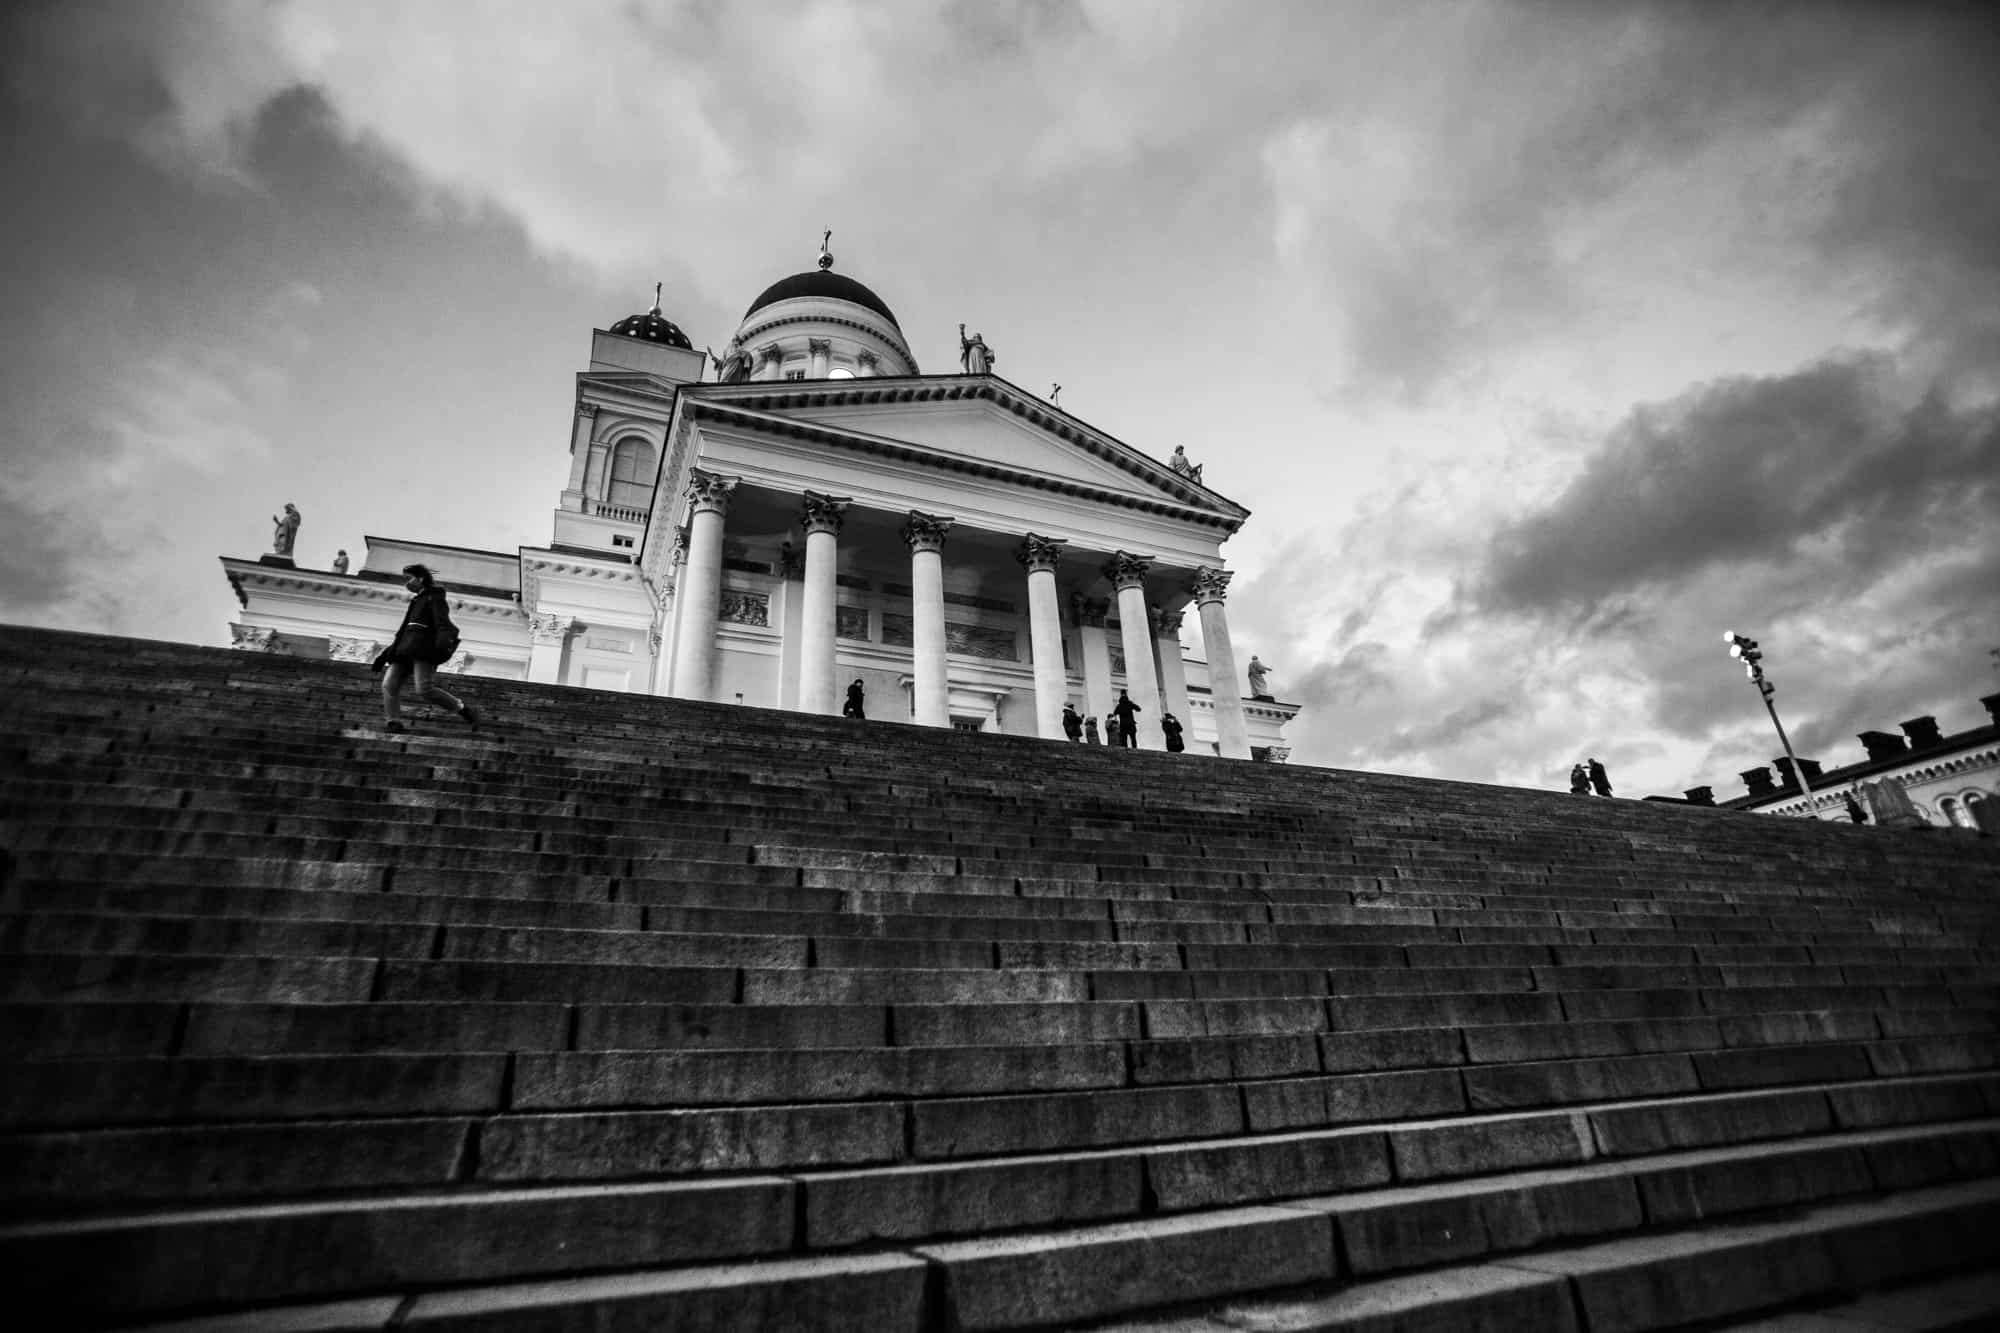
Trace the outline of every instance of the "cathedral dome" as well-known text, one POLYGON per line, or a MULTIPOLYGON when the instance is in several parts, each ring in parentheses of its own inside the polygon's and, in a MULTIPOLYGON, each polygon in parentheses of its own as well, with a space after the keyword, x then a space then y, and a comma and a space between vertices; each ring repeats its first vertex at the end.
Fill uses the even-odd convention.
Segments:
POLYGON ((786 300, 800 298, 815 298, 842 301, 861 306, 880 315, 900 332, 900 326, 887 304, 864 284, 825 267, 792 275, 771 285, 752 302, 744 316, 745 323, 760 310, 786 300))
POLYGON ((650 311, 629 316, 611 325, 610 333, 684 349, 692 350, 691 342, 679 327, 662 315, 659 298, 660 288, 656 283, 656 299, 650 311))

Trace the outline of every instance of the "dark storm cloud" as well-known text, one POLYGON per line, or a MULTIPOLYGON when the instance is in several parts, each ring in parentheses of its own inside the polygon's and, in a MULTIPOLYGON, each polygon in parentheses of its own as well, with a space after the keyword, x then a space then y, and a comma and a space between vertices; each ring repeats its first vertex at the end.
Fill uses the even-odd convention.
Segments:
MULTIPOLYGON (((1501 529, 1475 602, 1482 610, 1523 611, 1592 608, 1622 593, 1674 583, 1712 566, 1805 558, 1839 584, 1876 579, 1907 558, 1929 558, 1946 534, 2000 531, 2000 409, 1953 410, 1936 391, 1905 407, 1894 400, 1895 375, 1881 357, 1825 361, 1786 376, 1722 380, 1701 386, 1662 406, 1639 408, 1611 432, 1603 448, 1569 487, 1544 509, 1501 529)), ((1988 561, 2000 555, 2000 537, 1983 542, 1988 561)))

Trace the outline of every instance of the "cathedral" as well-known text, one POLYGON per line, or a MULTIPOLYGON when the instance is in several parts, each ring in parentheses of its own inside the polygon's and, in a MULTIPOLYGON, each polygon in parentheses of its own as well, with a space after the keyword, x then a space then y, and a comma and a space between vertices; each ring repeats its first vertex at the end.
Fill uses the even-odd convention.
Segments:
POLYGON ((721 354, 698 352, 658 305, 593 332, 589 367, 576 377, 569 471, 548 543, 505 553, 370 536, 358 569, 306 570, 293 562, 281 520, 278 554, 222 562, 242 609, 232 637, 245 650, 368 662, 393 636, 406 600, 399 570, 420 561, 446 586, 464 641, 445 671, 820 713, 840 712, 857 684, 869 718, 1063 739, 1065 706, 1102 721, 1124 691, 1138 707, 1138 746, 1164 749, 1163 714, 1181 723, 1189 750, 1239 758, 1286 759, 1283 727, 1299 710, 1268 695, 1257 662, 1239 664, 1230 634, 1222 547, 1249 512, 1206 486, 1181 451, 1163 464, 994 373, 994 351, 962 330, 958 373, 923 374, 889 305, 866 285, 837 271, 824 243, 816 267, 775 282, 755 298, 721 354), (1207 661, 1186 654, 1180 633, 1190 610, 1198 618, 1207 661))

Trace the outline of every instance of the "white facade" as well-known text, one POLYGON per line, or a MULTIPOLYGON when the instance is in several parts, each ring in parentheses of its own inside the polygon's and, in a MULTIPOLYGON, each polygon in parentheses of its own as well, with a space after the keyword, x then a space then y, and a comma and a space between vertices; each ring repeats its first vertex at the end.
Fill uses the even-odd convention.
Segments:
POLYGON ((550 544, 506 555, 370 537, 362 569, 347 575, 297 569, 284 557, 223 561, 244 609, 234 633, 242 647, 367 661, 392 637, 406 600, 397 571, 420 560, 447 586, 465 641, 448 671, 814 712, 839 712, 850 682, 863 682, 869 717, 1059 738, 1063 702, 1103 720, 1122 689, 1140 706, 1140 746, 1160 749, 1162 708, 1183 721, 1190 750, 1281 760, 1293 704, 1247 699, 1229 647, 1223 544, 1248 517, 1239 505, 992 374, 921 375, 886 305, 823 258, 819 272, 788 277, 761 296, 713 367, 721 382, 700 383, 711 362, 655 311, 594 333, 590 368, 577 377, 569 478, 558 502, 550 544), (1186 615, 1198 613, 1212 657, 1231 666, 1218 690, 1205 663, 1186 656, 1178 634, 1186 615))

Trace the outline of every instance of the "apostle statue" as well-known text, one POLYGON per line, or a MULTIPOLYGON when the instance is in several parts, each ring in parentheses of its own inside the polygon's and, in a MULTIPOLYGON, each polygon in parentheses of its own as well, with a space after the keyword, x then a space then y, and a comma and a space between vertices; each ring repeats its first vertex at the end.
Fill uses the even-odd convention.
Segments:
POLYGON ((1253 654, 1246 669, 1251 694, 1254 699, 1268 700, 1272 697, 1269 692, 1267 674, 1269 668, 1253 654))
POLYGON ((345 575, 349 572, 350 562, 348 554, 345 549, 339 549, 332 564, 332 572, 338 575, 345 575))
POLYGON ((284 504, 283 516, 273 516, 274 529, 273 554, 288 558, 292 555, 302 516, 293 503, 284 504))
POLYGON ((968 339, 962 322, 959 326, 961 342, 961 361, 965 374, 989 374, 997 360, 996 354, 983 340, 982 335, 976 332, 968 339))
POLYGON ((1202 467, 1191 463, 1186 456, 1184 446, 1177 445, 1168 462, 1169 469, 1183 477, 1198 484, 1202 483, 1202 467))

